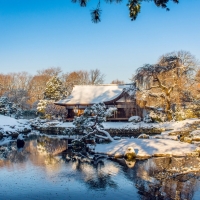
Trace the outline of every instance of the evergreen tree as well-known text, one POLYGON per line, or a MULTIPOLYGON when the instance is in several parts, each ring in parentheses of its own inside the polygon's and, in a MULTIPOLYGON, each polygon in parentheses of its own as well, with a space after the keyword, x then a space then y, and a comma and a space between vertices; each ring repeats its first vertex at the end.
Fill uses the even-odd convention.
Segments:
MULTIPOLYGON (((158 7, 160 7, 166 9, 168 12, 169 10, 167 4, 171 1, 175 3, 179 3, 179 0, 125 0, 127 1, 127 5, 129 12, 129 16, 131 19, 132 20, 136 20, 136 19, 138 15, 141 11, 141 6, 143 2, 152 2, 158 7)), ((104 1, 102 0, 97 0, 97 6, 96 8, 91 10, 91 16, 92 22, 97 23, 101 21, 101 12, 102 12, 100 4, 104 1)), ((72 0, 73 3, 79 3, 81 7, 86 7, 89 2, 89 0, 72 0)), ((120 3, 123 1, 121 0, 103 0, 107 3, 120 3)), ((94 0, 93 1, 94 3, 94 0)))
POLYGON ((81 138, 81 141, 92 136, 98 138, 104 139, 106 140, 113 141, 113 139, 107 131, 105 131, 102 123, 106 121, 106 117, 108 117, 112 116, 114 111, 116 111, 116 109, 115 107, 107 109, 104 103, 98 103, 86 108, 84 111, 83 115, 82 115, 79 117, 75 117, 73 123, 76 129, 72 130, 76 135, 77 131, 85 135, 81 138))
POLYGON ((58 77, 57 76, 53 76, 46 84, 46 88, 44 94, 44 99, 49 100, 55 100, 55 101, 60 99, 62 98, 64 94, 64 90, 62 84, 62 83, 58 77))

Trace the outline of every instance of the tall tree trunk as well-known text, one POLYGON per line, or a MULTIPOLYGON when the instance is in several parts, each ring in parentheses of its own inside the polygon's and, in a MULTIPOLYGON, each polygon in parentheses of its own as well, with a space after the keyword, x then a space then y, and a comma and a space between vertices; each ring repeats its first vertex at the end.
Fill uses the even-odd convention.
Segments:
POLYGON ((165 111, 167 114, 167 120, 170 121, 172 120, 171 106, 171 103, 170 94, 165 95, 167 96, 166 101, 166 106, 165 111))

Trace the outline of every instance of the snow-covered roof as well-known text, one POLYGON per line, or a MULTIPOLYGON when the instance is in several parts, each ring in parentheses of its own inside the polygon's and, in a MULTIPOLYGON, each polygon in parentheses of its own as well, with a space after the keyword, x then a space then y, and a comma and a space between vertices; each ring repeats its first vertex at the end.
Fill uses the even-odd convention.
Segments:
POLYGON ((56 104, 61 105, 81 105, 79 104, 88 105, 103 102, 105 103, 116 99, 117 98, 122 94, 125 88, 130 87, 130 85, 128 84, 116 85, 118 84, 111 84, 107 85, 75 85, 70 96, 69 95, 66 99, 56 102, 56 104))

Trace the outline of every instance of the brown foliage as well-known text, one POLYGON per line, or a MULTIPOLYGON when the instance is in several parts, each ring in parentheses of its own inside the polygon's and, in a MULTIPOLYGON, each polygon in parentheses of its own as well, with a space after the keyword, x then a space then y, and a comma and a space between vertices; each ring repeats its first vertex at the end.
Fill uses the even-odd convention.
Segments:
POLYGON ((141 89, 138 95, 140 98, 145 99, 148 103, 148 107, 152 102, 154 106, 160 106, 164 103, 165 110, 168 115, 169 121, 172 117, 172 104, 179 106, 187 100, 182 97, 187 96, 189 101, 192 86, 195 82, 194 77, 195 70, 198 66, 198 61, 188 52, 182 51, 177 52, 173 52, 165 55, 160 58, 157 64, 151 65, 148 64, 138 69, 133 79, 137 83, 137 87, 141 89))

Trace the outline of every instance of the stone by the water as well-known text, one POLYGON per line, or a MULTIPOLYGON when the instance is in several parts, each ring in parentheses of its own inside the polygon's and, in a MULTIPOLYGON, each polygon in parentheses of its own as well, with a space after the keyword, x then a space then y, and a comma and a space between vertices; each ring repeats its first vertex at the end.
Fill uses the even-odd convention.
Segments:
POLYGON ((17 140, 17 148, 23 148, 25 144, 24 140, 18 139, 17 140))

